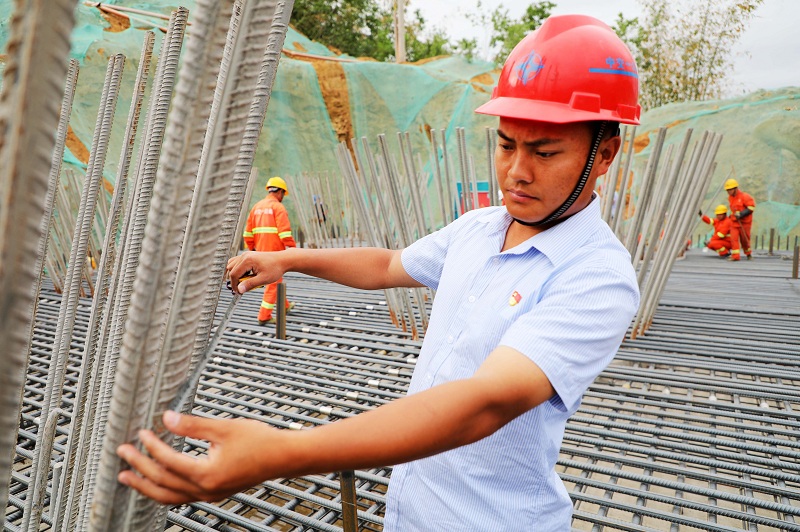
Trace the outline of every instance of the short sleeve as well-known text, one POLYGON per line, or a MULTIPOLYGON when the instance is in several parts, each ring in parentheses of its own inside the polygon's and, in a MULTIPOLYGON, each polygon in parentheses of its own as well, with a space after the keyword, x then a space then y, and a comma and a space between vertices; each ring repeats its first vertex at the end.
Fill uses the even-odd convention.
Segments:
POLYGON ((541 368, 556 391, 565 411, 576 410, 584 392, 615 355, 639 305, 639 293, 633 270, 595 267, 589 268, 573 267, 555 276, 544 286, 537 304, 528 312, 516 320, 502 337, 500 344, 510 347, 524 354, 541 368))
POLYGON ((480 210, 473 210, 463 215, 443 228, 418 240, 403 250, 401 258, 405 271, 418 282, 437 291, 444 266, 449 246, 457 233, 471 226, 480 210))

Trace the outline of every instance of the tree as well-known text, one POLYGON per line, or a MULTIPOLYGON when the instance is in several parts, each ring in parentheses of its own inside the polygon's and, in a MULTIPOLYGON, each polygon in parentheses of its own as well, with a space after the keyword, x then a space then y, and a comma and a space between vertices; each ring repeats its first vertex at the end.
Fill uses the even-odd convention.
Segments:
POLYGON ((726 89, 732 65, 731 52, 753 14, 764 0, 707 0, 702 4, 689 0, 639 0, 645 13, 642 19, 625 19, 620 13, 613 29, 631 48, 637 63, 640 77, 640 100, 645 110, 673 102, 720 98, 726 89))
MULTIPOLYGON (((530 4, 519 19, 514 19, 509 15, 509 11, 501 3, 490 13, 483 12, 483 4, 478 0, 475 12, 467 13, 467 17, 474 26, 484 28, 491 28, 488 44, 490 51, 488 59, 500 66, 519 41, 532 31, 539 27, 544 20, 549 17, 552 9, 557 5, 552 2, 544 1, 530 4)), ((462 39, 459 44, 464 52, 474 55, 477 45, 476 40, 466 40, 462 39)))
POLYGON ((406 32, 405 36, 407 60, 412 62, 427 58, 450 54, 452 51, 453 47, 448 36, 444 30, 439 29, 427 30, 426 23, 419 10, 415 10, 414 16, 406 25, 406 32))
POLYGON ((392 24, 386 25, 386 12, 373 0, 297 0, 294 5, 291 20, 293 27, 311 39, 354 57, 367 56, 382 60, 393 51, 390 29, 392 24))
POLYGON ((499 65, 503 63, 515 46, 528 34, 540 26, 544 20, 550 16, 551 10, 555 7, 554 3, 546 1, 529 4, 525 11, 519 20, 514 20, 509 17, 508 12, 501 3, 491 15, 492 33, 489 43, 490 48, 494 49, 499 46, 493 58, 494 62, 499 65))
MULTIPOLYGON (((370 57, 381 61, 394 60, 394 46, 393 19, 391 10, 384 8, 375 0, 296 0, 291 20, 293 27, 311 39, 335 50, 356 57, 370 57)), ((406 22, 406 40, 407 60, 414 61, 451 53, 459 47, 452 45, 448 36, 444 30, 428 28, 425 20, 418 10, 406 22)))

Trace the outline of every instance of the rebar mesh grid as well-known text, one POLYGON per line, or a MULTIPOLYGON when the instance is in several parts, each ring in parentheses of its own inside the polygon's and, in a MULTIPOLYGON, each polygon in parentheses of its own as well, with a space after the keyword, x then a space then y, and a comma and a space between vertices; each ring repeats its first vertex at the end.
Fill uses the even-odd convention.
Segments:
MULTIPOLYGON (((581 408, 568 423, 557 468, 575 504, 574 530, 800 530, 800 371, 800 311, 796 304, 800 283, 788 278, 788 262, 777 256, 739 264, 724 263, 693 249, 674 269, 664 299, 646 336, 624 341, 614 362, 587 391, 581 408), (743 291, 721 298, 726 288, 719 272, 742 279, 743 291)), ((256 317, 260 293, 246 293, 200 382, 194 413, 203 416, 238 416, 261 420, 279 428, 298 430, 360 413, 402 396, 407 388, 421 343, 391 325, 383 292, 360 292, 300 275, 287 275, 288 297, 298 305, 289 315, 286 340, 276 340, 273 327, 259 326, 256 317)), ((166 530, 342 530, 340 483, 336 474, 269 481, 217 504, 199 503, 171 509, 166 530)), ((39 417, 60 298, 47 285, 40 298, 6 520, 6 530, 18 529, 30 476, 31 448, 42 422, 39 417)), ((381 531, 390 467, 355 473, 359 530, 381 531)), ((80 303, 66 375, 65 413, 56 428, 53 462, 63 461, 83 339, 90 309, 88 300, 80 303)), ((207 443, 187 438, 184 449, 189 454, 204 454, 207 443)), ((231 296, 223 292, 218 311, 220 317, 231 296)), ((48 495, 61 480, 49 477, 48 495)), ((44 511, 42 528, 49 526, 49 512, 44 511)))

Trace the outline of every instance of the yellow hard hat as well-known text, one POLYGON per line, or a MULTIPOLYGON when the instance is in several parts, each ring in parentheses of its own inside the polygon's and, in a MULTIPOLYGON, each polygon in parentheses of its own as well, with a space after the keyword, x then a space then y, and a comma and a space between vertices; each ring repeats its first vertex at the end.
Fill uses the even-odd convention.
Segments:
POLYGON ((724 184, 724 188, 725 190, 729 190, 734 188, 738 188, 738 182, 734 179, 730 179, 726 180, 724 184))
POLYGON ((269 179, 266 185, 266 189, 273 187, 279 188, 285 191, 288 196, 288 188, 286 182, 280 177, 275 176, 269 179))
POLYGON ((726 206, 721 204, 716 207, 714 211, 715 215, 723 214, 727 214, 728 210, 726 206))

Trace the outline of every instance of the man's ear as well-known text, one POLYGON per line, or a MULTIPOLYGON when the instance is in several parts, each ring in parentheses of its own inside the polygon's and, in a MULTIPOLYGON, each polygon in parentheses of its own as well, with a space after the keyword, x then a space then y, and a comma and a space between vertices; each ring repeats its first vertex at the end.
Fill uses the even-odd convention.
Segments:
POLYGON ((617 135, 601 141, 598 151, 596 161, 595 163, 600 171, 599 175, 605 174, 608 170, 615 157, 620 150, 621 142, 621 137, 617 135))

